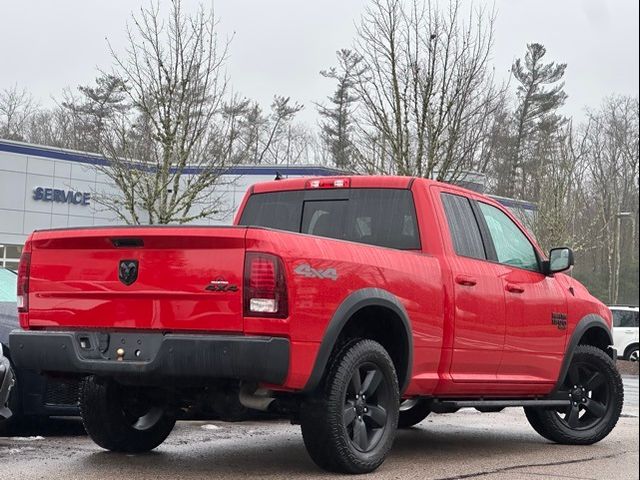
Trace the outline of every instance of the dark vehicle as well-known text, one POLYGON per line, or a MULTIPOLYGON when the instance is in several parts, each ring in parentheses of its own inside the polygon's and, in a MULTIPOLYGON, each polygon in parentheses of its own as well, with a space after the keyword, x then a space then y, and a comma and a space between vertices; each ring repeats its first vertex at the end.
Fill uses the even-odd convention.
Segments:
POLYGON ((25 417, 72 416, 79 416, 79 410, 77 405, 78 383, 74 381, 61 381, 45 377, 35 372, 23 369, 15 369, 9 348, 9 332, 19 327, 16 299, 16 273, 11 270, 0 268, 0 432, 7 427, 9 422, 13 423, 25 417), (13 388, 9 389, 10 383, 14 383, 13 388), (9 378, 14 378, 14 382, 10 382, 9 378), (9 398, 3 398, 3 394, 9 398))
POLYGON ((2 344, 0 344, 0 420, 4 420, 11 417, 12 413, 8 406, 9 395, 14 384, 13 370, 12 370, 8 359, 4 357, 2 344))

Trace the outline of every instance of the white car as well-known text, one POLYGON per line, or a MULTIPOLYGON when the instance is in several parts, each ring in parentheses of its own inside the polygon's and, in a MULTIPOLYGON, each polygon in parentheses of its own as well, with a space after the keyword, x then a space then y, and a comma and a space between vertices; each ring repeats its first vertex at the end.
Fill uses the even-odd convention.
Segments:
POLYGON ((613 334, 614 346, 617 350, 619 357, 632 361, 638 361, 639 349, 639 308, 627 306, 610 306, 613 316, 613 334))

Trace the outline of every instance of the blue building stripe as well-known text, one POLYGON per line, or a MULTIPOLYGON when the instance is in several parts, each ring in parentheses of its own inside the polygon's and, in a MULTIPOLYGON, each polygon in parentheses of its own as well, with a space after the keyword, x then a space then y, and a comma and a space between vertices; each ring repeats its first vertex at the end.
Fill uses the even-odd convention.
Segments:
MULTIPOLYGON (((60 150, 43 147, 0 141, 0 151, 38 157, 54 159, 86 164, 106 166, 108 163, 107 159, 99 155, 86 153, 77 153, 64 150, 60 150)), ((308 176, 324 176, 345 174, 345 172, 337 169, 319 166, 304 166, 266 165, 248 166, 238 165, 225 170, 223 174, 234 175, 267 175, 274 176, 278 173, 285 175, 308 176)), ((184 174, 199 174, 203 169, 196 167, 188 167, 184 169, 184 174)))

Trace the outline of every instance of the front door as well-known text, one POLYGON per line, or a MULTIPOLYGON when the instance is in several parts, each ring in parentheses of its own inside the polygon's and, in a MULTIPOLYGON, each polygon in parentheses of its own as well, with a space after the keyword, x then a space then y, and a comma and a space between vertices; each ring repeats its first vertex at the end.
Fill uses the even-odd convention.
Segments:
POLYGON ((503 356, 498 372, 498 380, 504 382, 552 383, 557 380, 565 349, 568 305, 565 291, 555 277, 542 274, 539 255, 531 242, 521 229, 507 214, 493 206, 479 201, 478 206, 493 242, 496 258, 501 270, 500 275, 505 296, 505 313, 506 331, 503 356))

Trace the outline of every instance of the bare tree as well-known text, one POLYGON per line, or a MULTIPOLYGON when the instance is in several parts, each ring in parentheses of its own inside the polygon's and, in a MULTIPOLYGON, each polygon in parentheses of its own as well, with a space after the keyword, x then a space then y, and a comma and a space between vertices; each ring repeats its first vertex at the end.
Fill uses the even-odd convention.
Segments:
POLYGON ((387 159, 371 158, 372 162, 388 173, 414 175, 455 181, 466 169, 476 168, 493 112, 497 109, 502 90, 495 87, 489 61, 493 40, 494 13, 472 7, 467 17, 463 17, 461 0, 452 1, 446 11, 440 11, 434 3, 415 0, 408 6, 399 0, 374 0, 366 12, 359 27, 355 50, 361 58, 365 71, 357 83, 357 92, 363 104, 361 126, 366 132, 365 143, 370 146, 368 154, 385 155, 387 159))
POLYGON ((0 91, 0 138, 15 140, 24 140, 25 134, 29 119, 35 112, 37 108, 32 96, 24 89, 20 89, 15 85, 0 91))
POLYGON ((538 182, 544 192, 538 200, 536 212, 529 226, 544 249, 565 245, 569 245, 580 255, 593 249, 593 241, 590 231, 582 227, 590 221, 589 212, 585 208, 587 192, 585 188, 587 177, 585 166, 585 158, 587 154, 585 135, 575 135, 573 124, 569 123, 559 131, 548 135, 547 140, 539 142, 545 148, 537 153, 547 159, 546 167, 539 174, 538 182))
POLYGON ((587 167, 589 171, 589 196, 588 201, 594 208, 592 221, 594 229, 593 241, 601 243, 606 270, 603 274, 607 280, 607 289, 606 294, 608 302, 617 302, 620 288, 621 246, 627 245, 625 251, 629 252, 626 263, 636 262, 635 287, 637 291, 637 258, 632 250, 637 244, 637 232, 629 228, 626 243, 617 237, 621 232, 617 227, 619 213, 631 213, 631 220, 638 221, 638 168, 639 156, 638 139, 640 135, 638 99, 629 97, 611 97, 606 99, 600 109, 588 111, 588 123, 585 129, 585 142, 587 150, 587 167))
POLYGON ((128 27, 128 46, 124 54, 110 49, 114 63, 113 71, 103 74, 95 88, 82 87, 81 91, 86 101, 78 107, 76 114, 89 118, 83 123, 98 136, 100 151, 109 161, 99 169, 114 183, 117 194, 97 194, 95 201, 127 223, 183 223, 217 214, 224 208, 216 191, 229 160, 229 137, 233 128, 224 112, 227 84, 224 68, 229 43, 219 41, 216 31, 217 22, 213 14, 202 7, 193 15, 184 13, 180 0, 172 0, 167 20, 161 18, 158 4, 141 9, 128 27))

